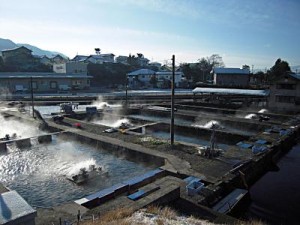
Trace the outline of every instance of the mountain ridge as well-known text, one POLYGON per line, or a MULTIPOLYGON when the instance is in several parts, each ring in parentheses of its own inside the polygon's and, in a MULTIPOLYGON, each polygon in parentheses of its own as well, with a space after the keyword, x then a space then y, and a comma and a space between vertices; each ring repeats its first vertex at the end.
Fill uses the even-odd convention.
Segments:
POLYGON ((51 58, 57 55, 60 55, 65 58, 69 58, 67 56, 59 52, 54 51, 44 50, 32 45, 23 43, 16 43, 9 39, 0 38, 0 51, 11 49, 23 46, 31 50, 33 55, 42 56, 46 56, 50 58, 51 58))

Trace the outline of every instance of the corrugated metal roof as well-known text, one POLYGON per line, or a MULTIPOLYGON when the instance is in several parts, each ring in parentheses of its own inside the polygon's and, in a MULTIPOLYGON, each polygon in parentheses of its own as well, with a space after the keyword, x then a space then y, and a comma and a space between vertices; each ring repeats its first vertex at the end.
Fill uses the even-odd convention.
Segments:
POLYGON ((144 75, 151 75, 155 74, 155 71, 148 69, 140 69, 138 70, 137 70, 127 74, 129 76, 144 75))
POLYGON ((41 73, 31 72, 33 73, 27 72, 0 72, 0 79, 15 78, 25 79, 29 79, 30 77, 35 78, 92 78, 92 76, 90 76, 83 74, 73 74, 55 73, 41 73))
POLYGON ((214 68, 213 71, 214 73, 219 74, 237 74, 246 75, 250 74, 250 71, 248 69, 232 68, 214 68))
POLYGON ((233 95, 245 95, 262 96, 268 96, 270 91, 268 90, 260 90, 242 89, 235 89, 217 88, 203 88, 197 87, 199 88, 195 88, 193 91, 194 94, 201 93, 212 93, 216 94, 233 95))
POLYGON ((294 74, 290 73, 290 77, 291 76, 296 79, 300 80, 300 74, 294 74))

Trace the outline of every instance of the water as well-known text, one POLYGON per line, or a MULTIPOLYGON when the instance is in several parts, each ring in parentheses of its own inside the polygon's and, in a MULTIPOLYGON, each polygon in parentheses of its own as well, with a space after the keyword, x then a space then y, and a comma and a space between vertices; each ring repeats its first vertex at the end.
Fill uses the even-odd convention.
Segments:
POLYGON ((23 138, 36 136, 40 134, 43 134, 44 132, 39 130, 38 127, 31 125, 33 124, 28 123, 12 118, 5 118, 0 115, 0 138, 2 138, 7 134, 9 134, 11 137, 14 133, 18 136, 16 137, 21 137, 23 138))
MULTIPOLYGON (((178 118, 175 117, 174 123, 177 125, 180 125, 198 127, 207 129, 211 128, 213 123, 220 126, 216 129, 221 129, 225 131, 239 133, 243 135, 253 135, 257 133, 256 131, 250 130, 246 130, 246 128, 243 128, 243 130, 235 128, 232 127, 227 125, 225 126, 221 123, 217 121, 213 120, 209 121, 207 120, 199 121, 201 120, 197 121, 194 122, 189 120, 178 118)), ((134 119, 138 119, 156 122, 166 122, 171 119, 164 117, 155 116, 147 115, 131 115, 128 117, 134 119)))
POLYGON ((281 169, 276 172, 269 172, 253 185, 250 190, 252 201, 249 210, 250 217, 262 219, 271 224, 299 224, 300 218, 300 142, 290 150, 280 161, 277 166, 281 169))
POLYGON ((54 206, 62 203, 75 200, 83 197, 87 195, 142 174, 154 168, 155 166, 138 164, 115 156, 104 151, 98 150, 88 145, 80 143, 63 140, 54 137, 53 142, 47 145, 41 145, 33 140, 34 144, 31 148, 21 150, 11 145, 7 154, 0 155, 0 182, 11 189, 16 190, 27 202, 33 206, 48 207, 54 206), (89 165, 94 163, 98 166, 102 166, 104 171, 108 171, 109 176, 106 178, 102 177, 93 179, 83 185, 77 185, 66 179, 66 175, 72 173, 80 167, 89 165))
MULTIPOLYGON (((82 111, 86 111, 86 107, 95 107, 98 109, 103 109, 108 110, 110 109, 116 112, 120 110, 122 106, 120 104, 116 104, 112 105, 105 102, 96 101, 89 105, 78 105, 78 108, 73 109, 74 112, 82 111)), ((61 113, 59 103, 58 105, 46 106, 35 106, 34 108, 39 111, 44 118, 50 118, 52 117, 51 113, 61 113)), ((26 106, 25 108, 27 112, 31 114, 32 112, 32 107, 30 106, 26 106)))
MULTIPOLYGON (((209 140, 205 140, 198 138, 185 136, 183 135, 179 135, 175 133, 174 136, 175 141, 190 143, 197 144, 203 146, 210 146, 210 142, 209 140)), ((157 138, 168 139, 170 138, 170 133, 162 131, 154 131, 156 132, 152 132, 151 135, 157 138)), ((222 144, 216 143, 217 148, 220 148, 224 150, 228 149, 228 145, 224 144, 222 144)))

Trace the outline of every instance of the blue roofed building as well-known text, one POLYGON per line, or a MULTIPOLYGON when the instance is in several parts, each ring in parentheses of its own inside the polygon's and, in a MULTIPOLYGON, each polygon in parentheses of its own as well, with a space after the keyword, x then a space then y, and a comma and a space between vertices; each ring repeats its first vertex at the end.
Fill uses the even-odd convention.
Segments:
POLYGON ((237 87, 248 87, 249 85, 250 77, 250 73, 249 69, 231 68, 215 68, 210 72, 213 76, 213 84, 216 85, 222 86, 237 87))

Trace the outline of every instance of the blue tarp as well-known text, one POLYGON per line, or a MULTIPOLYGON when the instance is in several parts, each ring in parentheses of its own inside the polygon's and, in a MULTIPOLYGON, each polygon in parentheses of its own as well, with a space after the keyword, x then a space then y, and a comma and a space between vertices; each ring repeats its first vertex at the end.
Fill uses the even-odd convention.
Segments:
POLYGON ((164 171, 160 169, 155 169, 157 170, 153 170, 146 173, 140 176, 136 177, 133 178, 122 183, 130 185, 134 185, 143 181, 160 173, 164 171))
POLYGON ((263 139, 260 139, 255 142, 257 144, 261 144, 262 145, 267 143, 267 141, 263 139))
POLYGON ((190 176, 184 179, 184 181, 188 184, 194 181, 200 181, 202 180, 193 176, 190 176))
POLYGON ((268 148, 267 146, 261 145, 256 145, 252 147, 252 153, 255 154, 261 153, 266 151, 268 148))
POLYGON ((254 145, 242 142, 240 142, 236 144, 238 146, 242 148, 246 148, 244 149, 250 148, 254 145))
POLYGON ((137 200, 145 195, 146 192, 142 190, 140 190, 136 192, 128 196, 126 196, 130 199, 134 201, 137 200))

